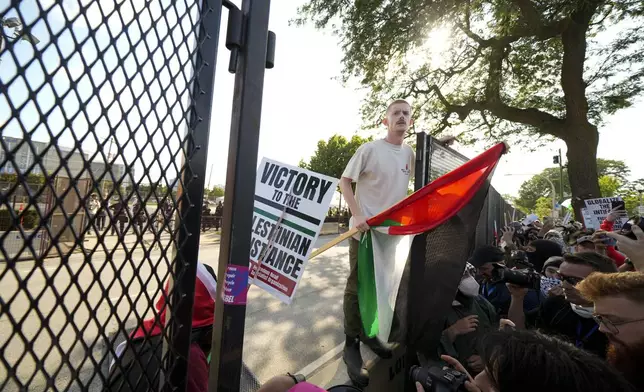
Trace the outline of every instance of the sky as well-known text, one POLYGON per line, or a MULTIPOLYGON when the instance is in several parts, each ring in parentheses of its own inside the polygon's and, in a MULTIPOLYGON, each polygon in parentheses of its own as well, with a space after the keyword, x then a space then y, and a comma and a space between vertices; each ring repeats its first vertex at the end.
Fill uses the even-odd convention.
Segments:
MULTIPOLYGON (((182 37, 194 24, 185 15, 195 15, 194 2, 187 0, 174 1, 177 12, 161 12, 171 1, 146 2, 135 0, 125 2, 119 15, 110 13, 115 2, 110 0, 90 1, 65 0, 59 6, 52 0, 22 0, 19 7, 23 17, 29 22, 38 16, 37 3, 46 10, 50 31, 41 19, 31 32, 43 41, 37 47, 48 47, 42 55, 42 65, 36 61, 26 68, 23 76, 11 82, 8 95, 0 95, 0 125, 3 135, 22 137, 25 131, 33 132, 34 140, 48 141, 53 134, 61 145, 75 146, 74 135, 81 140, 82 149, 92 154, 97 150, 107 155, 109 143, 104 142, 113 128, 123 157, 134 165, 136 179, 144 175, 143 182, 155 181, 161 176, 172 179, 181 157, 170 153, 178 151, 179 135, 186 127, 182 118, 186 107, 190 52, 193 41, 182 37), (28 102, 20 112, 20 123, 12 117, 9 101, 15 106, 28 102), (42 108, 54 108, 41 125, 35 103, 42 108), (75 44, 97 28, 96 40, 90 40, 77 49, 75 44), (101 118, 94 131, 97 136, 82 137, 88 134, 88 123, 101 118), (62 65, 61 57, 71 56, 66 69, 62 65), (56 40, 60 52, 47 43, 56 40), (160 41, 169 31, 173 39, 160 41), (170 141, 170 148, 162 148, 166 139, 170 141), (89 10, 83 10, 85 4, 95 4, 89 10), (102 23, 101 10, 109 23, 102 23), (38 91, 35 97, 28 94, 29 90, 38 91), (170 81, 174 81, 175 88, 168 89, 170 81), (66 20, 75 20, 69 29, 66 20), (56 95, 62 104, 55 106, 56 95)), ((339 133, 350 138, 353 134, 384 136, 386 129, 360 130, 361 120, 359 110, 363 93, 354 86, 344 86, 336 79, 342 71, 342 52, 337 38, 329 32, 316 30, 313 26, 297 27, 289 24, 302 0, 272 1, 270 27, 277 35, 275 67, 266 71, 258 159, 265 157, 295 165, 302 159, 308 160, 315 150, 318 141, 339 133)), ((227 72, 229 53, 224 47, 226 25, 224 16, 221 29, 208 153, 207 183, 225 185, 234 81, 234 75, 227 72)), ((644 166, 638 160, 644 142, 642 115, 644 104, 640 101, 632 108, 618 112, 600 129, 599 158, 624 160, 631 169, 633 178, 644 178, 644 166)), ((521 183, 545 168, 554 166, 551 159, 561 147, 565 156, 564 142, 555 142, 531 154, 514 148, 502 159, 492 183, 500 193, 516 195, 521 183)), ((6 53, 0 59, 0 81, 6 85, 35 54, 28 43, 14 46, 18 63, 6 53)), ((462 146, 457 144, 454 148, 470 157, 480 153, 483 146, 462 146)), ((0 11, 9 8, 9 0, 0 0, 0 11)), ((10 10, 7 16, 15 16, 17 10, 10 10)))

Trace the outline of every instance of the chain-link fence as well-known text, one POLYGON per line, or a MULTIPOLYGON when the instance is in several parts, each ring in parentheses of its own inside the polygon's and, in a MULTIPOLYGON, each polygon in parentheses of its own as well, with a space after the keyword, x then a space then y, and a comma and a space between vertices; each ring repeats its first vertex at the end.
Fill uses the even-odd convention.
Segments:
MULTIPOLYGON (((489 191, 481 212, 477 227, 475 246, 479 246, 487 244, 495 244, 500 238, 501 234, 501 229, 506 225, 514 220, 519 218, 519 212, 507 202, 502 197, 492 186, 489 191)), ((428 168, 427 173, 430 181, 435 179, 458 167, 467 161, 468 158, 454 150, 445 146, 432 137, 428 137, 428 153, 427 160, 428 168)))
POLYGON ((222 9, 229 8, 227 46, 233 53, 229 70, 235 71, 237 56, 241 56, 242 11, 227 1, 204 0, 114 1, 100 0, 56 2, 27 0, 0 4, 0 148, 0 391, 144 390, 184 390, 194 344, 208 354, 215 294, 214 277, 204 273, 199 258, 200 224, 217 49, 222 9), (213 303, 205 301, 206 320, 194 321, 195 292, 205 287, 213 303))

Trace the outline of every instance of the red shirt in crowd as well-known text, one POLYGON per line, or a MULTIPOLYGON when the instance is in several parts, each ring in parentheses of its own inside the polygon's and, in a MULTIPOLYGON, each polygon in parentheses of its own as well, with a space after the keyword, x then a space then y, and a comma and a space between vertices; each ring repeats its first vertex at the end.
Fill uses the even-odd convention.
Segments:
MULTIPOLYGON (((615 263, 617 267, 619 267, 624 264, 626 257, 625 255, 617 251, 614 246, 608 246, 606 250, 606 255, 612 259, 615 263)), ((609 232, 613 231, 614 222, 609 221, 605 219, 600 226, 600 229, 609 232)))

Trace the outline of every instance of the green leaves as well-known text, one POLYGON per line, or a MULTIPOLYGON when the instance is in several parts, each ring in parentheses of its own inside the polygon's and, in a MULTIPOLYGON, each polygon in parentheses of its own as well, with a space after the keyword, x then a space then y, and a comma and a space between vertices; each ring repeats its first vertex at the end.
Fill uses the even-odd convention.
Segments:
MULTIPOLYGON (((557 193, 556 198, 559 202, 564 200, 559 200, 560 188, 560 177, 559 168, 547 168, 537 175, 522 184, 519 191, 519 197, 515 198, 515 203, 525 209, 532 210, 536 207, 538 198, 545 196, 551 197, 551 187, 546 178, 553 182, 557 193)), ((617 195, 619 193, 626 193, 626 190, 621 189, 623 185, 628 183, 628 177, 630 174, 630 170, 623 161, 602 159, 598 157, 597 164, 601 192, 604 197, 617 195)), ((571 194, 571 190, 567 168, 564 168, 564 192, 565 198, 569 198, 571 194)))
POLYGON ((13 28, 21 26, 21 24, 20 20, 16 17, 12 17, 10 18, 2 19, 0 22, 2 25, 2 26, 6 27, 13 28))
POLYGON ((603 176, 599 177, 599 184, 601 191, 602 197, 609 197, 618 196, 618 191, 622 185, 621 181, 615 177, 608 175, 603 176))
POLYGON ((413 98, 418 126, 437 135, 449 127, 459 127, 466 140, 515 138, 515 142, 530 144, 542 136, 565 137, 579 131, 563 126, 570 110, 564 103, 564 93, 561 86, 563 49, 561 38, 563 32, 590 18, 587 35, 576 47, 588 45, 584 78, 588 86, 586 96, 589 102, 588 120, 598 125, 604 116, 631 105, 634 99, 644 88, 644 31, 640 28, 644 12, 640 2, 567 0, 540 1, 526 0, 311 0, 301 8, 298 23, 313 22, 318 28, 333 27, 340 40, 344 53, 344 80, 355 78, 371 91, 362 111, 365 125, 370 126, 381 116, 382 105, 394 98, 413 98), (430 39, 430 32, 446 28, 450 33, 449 45, 439 53, 432 53, 438 43, 430 39), (499 69, 493 61, 500 52, 502 56, 499 69), (491 102, 489 96, 499 96, 499 102, 491 102))
POLYGON ((355 135, 349 141, 343 136, 335 134, 326 141, 320 140, 314 154, 307 163, 302 159, 298 166, 323 174, 336 178, 340 178, 350 159, 361 145, 374 139, 371 137, 365 138, 355 135))
POLYGON ((33 45, 35 45, 39 43, 40 41, 38 38, 33 35, 29 33, 25 33, 20 36, 20 39, 30 42, 33 45))
MULTIPOLYGON (((14 29, 12 36, 8 36, 6 37, 15 40, 23 40, 29 42, 34 45, 38 44, 40 40, 29 32, 24 32, 22 23, 19 18, 15 17, 8 18, 0 19, 0 26, 14 29)), ((4 34, 0 34, 0 49, 4 49, 4 34)))
POLYGON ((205 189, 205 195, 210 199, 216 199, 216 198, 224 196, 225 190, 223 186, 220 186, 216 185, 209 189, 205 189))

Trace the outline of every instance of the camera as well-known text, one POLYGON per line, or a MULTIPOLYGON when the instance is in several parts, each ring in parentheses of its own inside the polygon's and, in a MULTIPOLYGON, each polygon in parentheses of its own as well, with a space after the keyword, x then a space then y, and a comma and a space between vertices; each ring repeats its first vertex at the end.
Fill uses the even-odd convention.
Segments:
POLYGON ((495 264, 492 273, 492 283, 497 283, 501 282, 506 283, 510 283, 522 287, 539 291, 541 282, 541 275, 537 272, 530 268, 527 269, 515 270, 508 268, 504 265, 500 264, 495 264))
POLYGON ((449 392, 466 391, 464 383, 468 380, 467 375, 454 369, 446 368, 444 369, 439 366, 424 367, 412 366, 410 370, 410 376, 412 380, 420 383, 426 392, 449 392))

